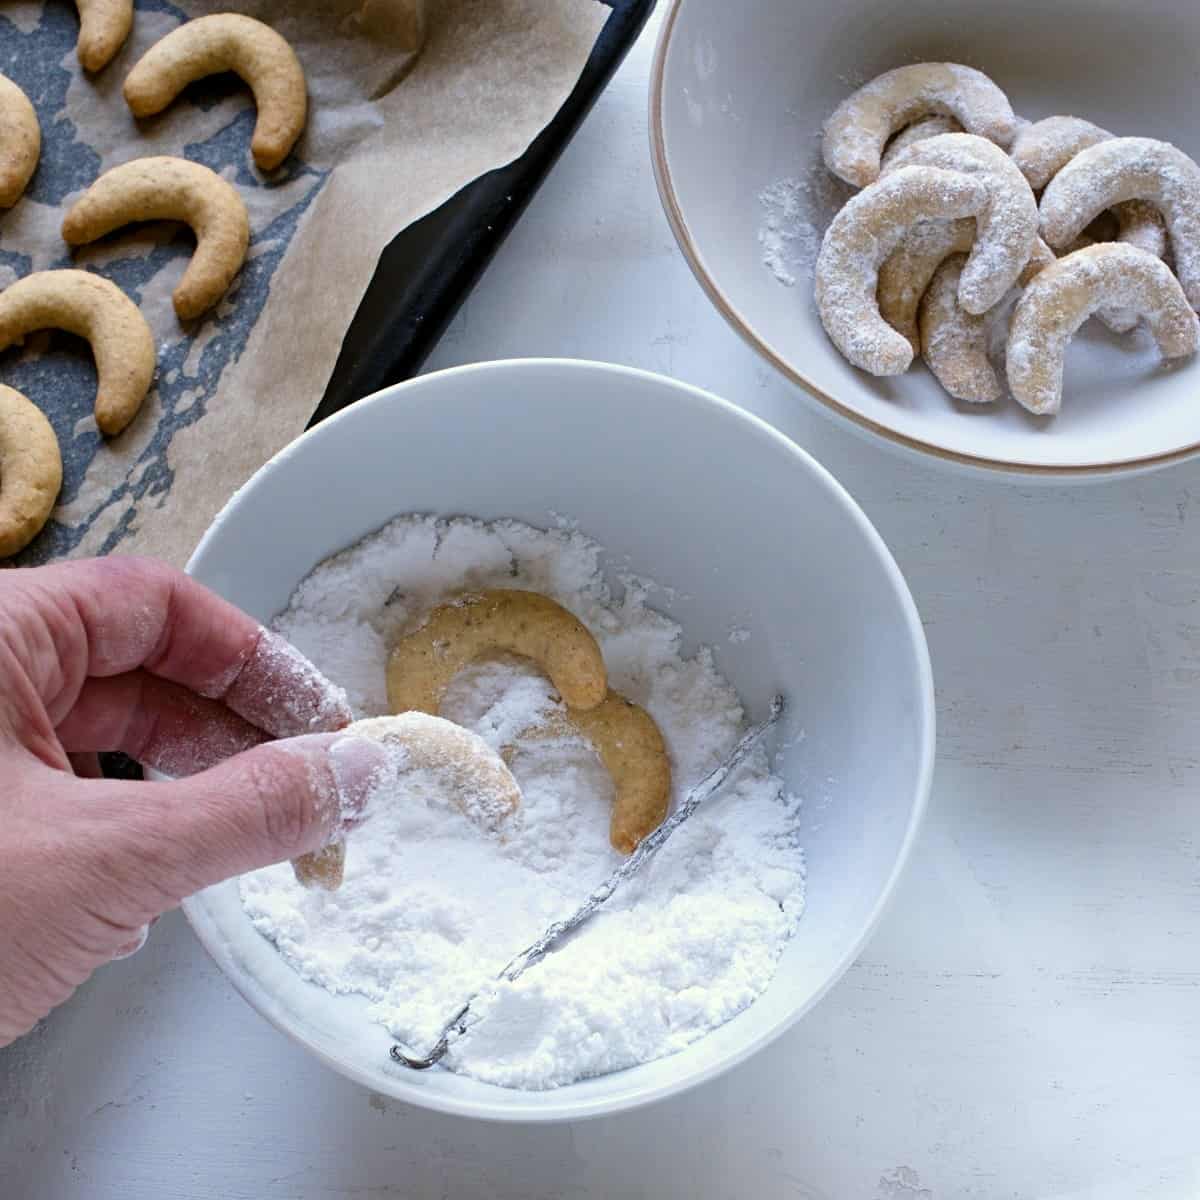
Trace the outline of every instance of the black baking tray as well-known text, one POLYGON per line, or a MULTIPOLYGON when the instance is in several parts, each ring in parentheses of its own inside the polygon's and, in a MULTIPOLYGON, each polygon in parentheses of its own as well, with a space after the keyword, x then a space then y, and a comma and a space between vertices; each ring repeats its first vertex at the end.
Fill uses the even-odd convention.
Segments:
POLYGON ((415 375, 625 56, 653 11, 655 0, 603 0, 612 11, 600 33, 576 86, 550 123, 520 158, 469 183, 440 207, 402 231, 384 251, 347 333, 324 395, 311 420, 309 427, 366 395, 415 375))
MULTIPOLYGON (((310 422, 310 426, 380 388, 415 375, 625 56, 654 8, 655 0, 603 0, 613 10, 603 26, 578 82, 560 110, 520 158, 469 183, 440 207, 402 231, 383 252, 346 335, 323 398, 310 422)), ((119 778, 141 778, 141 766, 120 753, 101 755, 104 775, 119 778)))

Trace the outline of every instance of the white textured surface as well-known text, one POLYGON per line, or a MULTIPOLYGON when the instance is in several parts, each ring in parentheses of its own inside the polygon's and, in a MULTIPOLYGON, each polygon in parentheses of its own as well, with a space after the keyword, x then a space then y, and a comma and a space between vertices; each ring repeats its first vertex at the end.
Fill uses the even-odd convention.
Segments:
POLYGON ((951 1200, 1193 1200, 1200 1191, 1200 805, 1200 463, 1092 489, 1027 489, 954 475, 889 455, 813 414, 741 344, 709 306, 678 255, 653 191, 645 142, 645 94, 652 29, 636 49, 462 313, 430 366, 541 352, 607 358, 674 374, 746 405, 807 446, 851 489, 891 545, 924 613, 939 686, 940 756, 929 822, 895 905, 862 960, 799 1027, 765 1054, 692 1094, 628 1116, 536 1130, 466 1123, 388 1103, 329 1072, 255 1016, 211 966, 178 915, 163 920, 140 955, 107 969, 32 1037, 0 1053, 0 1193, 6 1200, 424 1198, 519 1200, 951 1200))

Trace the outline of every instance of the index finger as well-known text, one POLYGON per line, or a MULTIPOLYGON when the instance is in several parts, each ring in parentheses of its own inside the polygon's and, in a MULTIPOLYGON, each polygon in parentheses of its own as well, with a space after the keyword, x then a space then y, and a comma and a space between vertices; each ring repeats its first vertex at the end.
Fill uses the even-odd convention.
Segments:
MULTIPOLYGON (((33 569, 21 580, 26 589, 42 593, 44 603, 40 605, 60 663, 85 662, 87 676, 109 677, 141 668, 211 699, 222 700, 230 709, 270 734, 281 737, 339 729, 353 719, 345 695, 281 637, 180 571, 149 559, 110 557, 33 569)), ((57 721, 68 710, 75 697, 67 696, 62 714, 50 713, 57 721)))

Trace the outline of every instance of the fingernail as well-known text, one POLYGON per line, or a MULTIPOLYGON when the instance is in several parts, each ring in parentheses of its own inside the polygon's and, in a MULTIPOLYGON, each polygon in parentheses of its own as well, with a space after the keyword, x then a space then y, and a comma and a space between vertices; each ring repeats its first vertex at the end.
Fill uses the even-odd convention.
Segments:
POLYGON ((149 935, 150 923, 141 927, 136 935, 117 949, 112 956, 112 961, 117 961, 131 956, 136 953, 145 945, 149 935))
POLYGON ((353 735, 336 736, 327 752, 337 792, 341 828, 343 832, 353 826, 358 820, 372 795, 386 780, 392 769, 391 761, 385 747, 377 741, 353 735))

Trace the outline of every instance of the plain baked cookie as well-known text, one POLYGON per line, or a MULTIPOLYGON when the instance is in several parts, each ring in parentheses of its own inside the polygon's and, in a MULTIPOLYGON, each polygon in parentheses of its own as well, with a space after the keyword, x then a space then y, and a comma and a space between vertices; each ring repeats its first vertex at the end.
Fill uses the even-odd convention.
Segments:
POLYGON ((25 547, 45 525, 54 507, 62 482, 62 458, 54 430, 42 412, 20 392, 0 384, 0 558, 11 556, 25 547))
POLYGON ((307 112, 306 84, 301 64, 285 39, 265 23, 237 14, 221 12, 183 23, 149 49, 129 73, 124 84, 124 96, 135 117, 151 116, 165 109, 190 82, 215 73, 233 71, 251 87, 257 107, 257 118, 250 149, 259 168, 267 172, 281 165, 303 130, 307 112))
POLYGON ((10 208, 19 200, 35 170, 40 156, 41 141, 39 121, 32 104, 22 89, 6 76, 0 75, 0 208, 10 208))
POLYGON ((607 673, 599 646, 586 626, 559 604, 538 593, 516 589, 494 589, 467 595, 434 608, 418 629, 398 639, 386 663, 389 705, 395 713, 411 710, 437 714, 447 685, 463 667, 486 653, 500 651, 531 659, 541 667, 570 708, 591 709, 606 699, 607 673))
POLYGON ((98 72, 112 60, 126 40, 132 28, 134 12, 133 0, 75 0, 80 20, 80 30, 77 42, 77 58, 87 71, 98 72))
POLYGON ((152 332, 136 305, 117 286, 99 275, 76 269, 39 271, 14 282, 0 293, 0 350, 6 349, 29 334, 42 329, 61 329, 89 341, 96 363, 98 384, 94 414, 101 433, 112 436, 121 432, 138 411, 149 388, 157 360, 152 332))
POLYGON ((157 220, 172 220, 186 222, 196 234, 196 250, 173 296, 175 311, 181 320, 196 318, 220 300, 245 260, 250 234, 246 207, 235 188, 206 166, 177 157, 159 156, 134 160, 113 168, 101 175, 70 208, 62 223, 62 237, 72 247, 92 241, 128 223, 157 220))
MULTIPOLYGON (((517 739, 550 737, 576 732, 590 742, 614 782, 615 796, 610 825, 610 844, 621 853, 629 854, 666 819, 670 803, 671 771, 668 753, 660 729, 648 712, 611 688, 602 702, 589 710, 571 709, 521 733, 517 739)), ((513 745, 503 751, 507 759, 516 750, 513 745)))
MULTIPOLYGON (((1084 119, 1071 116, 1054 116, 1025 126, 1019 132, 1011 150, 1012 158, 1035 191, 1042 191, 1062 168, 1082 151, 1114 137, 1110 132, 1084 119)), ((1125 241, 1160 257, 1165 257, 1167 246, 1166 228, 1160 213, 1147 201, 1133 200, 1116 205, 1112 211, 1118 226, 1112 237, 1095 239, 1125 241)))

